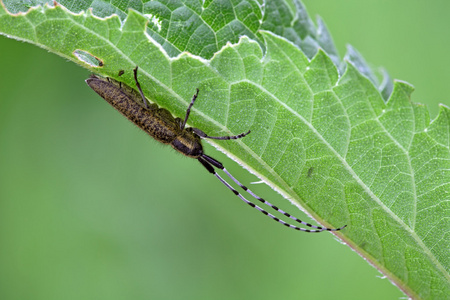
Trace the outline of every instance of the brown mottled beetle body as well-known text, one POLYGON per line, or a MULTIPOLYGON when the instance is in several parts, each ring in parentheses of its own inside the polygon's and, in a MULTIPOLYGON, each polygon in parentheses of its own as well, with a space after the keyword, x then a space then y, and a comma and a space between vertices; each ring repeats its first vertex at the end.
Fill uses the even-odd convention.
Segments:
POLYGON ((192 134, 193 130, 189 127, 182 129, 183 121, 179 118, 174 118, 168 110, 161 108, 156 104, 149 104, 147 109, 143 103, 141 96, 128 86, 116 81, 99 77, 93 75, 85 81, 92 89, 123 115, 155 139, 164 144, 169 144, 176 150, 184 155, 194 158, 198 158, 203 153, 203 149, 199 135, 192 134))
POLYGON ((173 117, 169 111, 163 108, 159 108, 156 104, 149 104, 143 93, 137 78, 137 66, 134 70, 134 75, 135 81, 138 91, 124 84, 108 78, 103 78, 93 75, 86 81, 89 86, 112 106, 136 125, 147 133, 156 140, 165 144, 169 144, 176 150, 184 155, 198 160, 209 172, 215 176, 228 188, 237 196, 246 203, 276 221, 286 226, 300 231, 309 232, 336 231, 343 229, 346 225, 340 228, 334 229, 312 225, 294 217, 268 202, 255 194, 231 175, 220 162, 205 154, 201 143, 201 139, 212 139, 223 140, 238 139, 243 137, 250 133, 250 131, 234 136, 223 136, 215 137, 209 136, 198 128, 185 127, 187 121, 192 107, 197 97, 199 89, 193 97, 188 107, 184 120, 173 117), (299 223, 317 229, 313 230, 301 228, 290 224, 269 213, 252 202, 247 199, 224 180, 220 176, 215 170, 215 168, 220 169, 245 191, 262 203, 270 207, 274 210, 299 223))

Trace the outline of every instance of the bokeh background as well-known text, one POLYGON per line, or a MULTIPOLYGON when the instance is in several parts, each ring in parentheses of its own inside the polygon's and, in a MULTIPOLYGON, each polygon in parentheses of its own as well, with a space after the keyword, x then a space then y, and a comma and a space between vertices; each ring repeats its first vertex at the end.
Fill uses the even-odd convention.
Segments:
MULTIPOLYGON (((345 299, 399 299, 403 294, 377 271, 349 248, 341 244, 330 234, 304 234, 284 228, 246 206, 195 161, 184 157, 150 139, 111 108, 83 82, 89 75, 88 71, 45 50, 0 36, 0 299, 345 299)), ((447 52, 450 47, 450 1, 427 2, 400 0, 395 1, 365 0, 303 0, 311 15, 320 15, 326 22, 342 57, 347 43, 356 47, 371 65, 385 67, 393 78, 408 81, 417 88, 411 100, 427 104, 433 117, 438 113, 438 103, 450 104, 450 57, 447 52)), ((219 159, 244 183, 258 180, 208 145, 206 152, 219 159)), ((265 186, 257 185, 254 190, 289 211, 295 210, 288 202, 265 186)))

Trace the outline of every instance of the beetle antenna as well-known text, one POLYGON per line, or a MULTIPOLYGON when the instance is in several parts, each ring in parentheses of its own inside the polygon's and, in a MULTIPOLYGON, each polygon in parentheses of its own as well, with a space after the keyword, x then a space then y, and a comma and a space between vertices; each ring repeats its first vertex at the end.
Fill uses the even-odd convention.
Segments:
POLYGON ((245 186, 243 185, 227 171, 221 163, 213 158, 204 154, 198 158, 201 164, 211 173, 215 176, 229 189, 237 196, 246 203, 272 219, 290 228, 301 231, 314 233, 318 232, 327 231, 339 231, 345 228, 347 225, 335 229, 331 228, 316 226, 303 221, 278 208, 278 207, 274 205, 260 197, 255 194, 245 186), (308 227, 315 228, 315 230, 306 229, 292 225, 282 220, 258 206, 252 202, 248 200, 240 193, 235 189, 227 182, 215 171, 214 166, 220 169, 245 191, 249 193, 253 197, 262 203, 270 207, 274 210, 295 221, 308 227))

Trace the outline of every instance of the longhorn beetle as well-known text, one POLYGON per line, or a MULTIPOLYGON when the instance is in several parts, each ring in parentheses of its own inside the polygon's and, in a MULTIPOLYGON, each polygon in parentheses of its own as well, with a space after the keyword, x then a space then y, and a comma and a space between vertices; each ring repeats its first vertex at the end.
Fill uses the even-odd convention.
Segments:
POLYGON ((134 79, 139 93, 132 88, 109 78, 103 78, 93 75, 85 81, 92 89, 123 115, 159 142, 166 144, 170 144, 175 150, 186 156, 196 159, 212 174, 216 177, 229 189, 237 196, 246 203, 276 221, 290 228, 300 231, 309 232, 338 231, 346 227, 346 225, 336 229, 322 227, 313 225, 303 221, 287 213, 255 194, 231 175, 220 162, 204 153, 201 141, 201 139, 207 139, 226 140, 243 138, 250 133, 250 131, 232 136, 209 136, 198 128, 186 127, 186 123, 193 105, 198 96, 199 90, 197 89, 187 109, 184 120, 178 118, 174 118, 170 112, 163 108, 159 108, 157 104, 150 104, 144 95, 137 77, 138 66, 134 70, 134 79), (216 168, 221 170, 245 191, 257 200, 289 218, 314 230, 306 229, 292 225, 280 219, 248 200, 240 193, 236 190, 216 172, 216 168))

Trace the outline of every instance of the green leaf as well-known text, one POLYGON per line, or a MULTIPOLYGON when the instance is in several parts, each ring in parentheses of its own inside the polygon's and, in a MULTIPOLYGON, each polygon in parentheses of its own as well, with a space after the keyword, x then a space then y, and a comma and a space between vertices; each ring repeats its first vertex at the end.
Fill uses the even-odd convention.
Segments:
POLYGON ((263 5, 256 1, 164 1, 138 2, 131 8, 95 0, 91 7, 83 2, 60 1, 61 5, 48 4, 28 9, 32 5, 50 1, 5 1, 0 8, 0 33, 45 48, 104 76, 108 76, 134 86, 131 70, 138 64, 141 84, 149 99, 168 109, 176 116, 182 116, 196 88, 200 88, 200 95, 189 121, 190 125, 200 128, 211 135, 237 134, 251 129, 252 134, 242 140, 215 142, 215 146, 225 152, 324 225, 334 227, 349 226, 336 235, 387 276, 410 297, 429 299, 443 299, 450 294, 448 250, 450 181, 450 109, 441 105, 438 117, 431 122, 426 107, 409 102, 412 86, 400 81, 392 83, 385 71, 380 85, 376 74, 357 51, 349 47, 345 64, 340 60, 331 38, 322 21, 318 21, 319 29, 315 29, 302 4, 296 1, 269 1, 263 5), (117 77, 120 70, 126 71, 122 77, 117 77))

